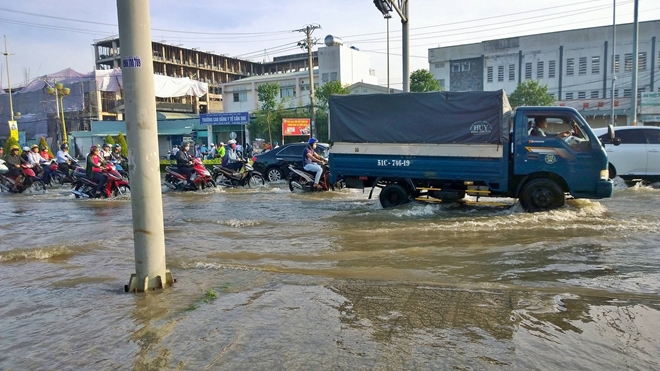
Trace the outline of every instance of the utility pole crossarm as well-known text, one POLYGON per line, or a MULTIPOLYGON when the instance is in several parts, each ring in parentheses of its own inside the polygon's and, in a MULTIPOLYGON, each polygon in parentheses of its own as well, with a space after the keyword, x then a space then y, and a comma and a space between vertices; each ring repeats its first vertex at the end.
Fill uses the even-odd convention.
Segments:
POLYGON ((395 4, 395 0, 385 0, 390 3, 392 7, 399 15, 401 17, 402 23, 407 23, 408 21, 406 9, 408 1, 409 0, 398 0, 395 4))

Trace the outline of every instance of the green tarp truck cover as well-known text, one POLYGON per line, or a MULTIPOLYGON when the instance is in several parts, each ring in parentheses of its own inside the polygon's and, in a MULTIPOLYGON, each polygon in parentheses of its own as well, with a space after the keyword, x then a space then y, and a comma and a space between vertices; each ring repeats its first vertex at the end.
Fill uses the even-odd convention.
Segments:
POLYGON ((334 95, 329 98, 330 126, 330 141, 335 142, 368 143, 421 143, 444 144, 497 144, 508 142, 510 121, 512 112, 504 89, 499 91, 404 93, 394 94, 334 95))

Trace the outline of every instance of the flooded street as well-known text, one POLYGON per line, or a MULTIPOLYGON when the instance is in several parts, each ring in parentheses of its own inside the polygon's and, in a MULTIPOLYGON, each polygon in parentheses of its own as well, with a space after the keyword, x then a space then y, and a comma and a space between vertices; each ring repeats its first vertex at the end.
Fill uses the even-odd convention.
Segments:
POLYGON ((126 294, 123 289, 134 269, 130 198, 107 200, 76 200, 63 188, 49 189, 48 194, 31 196, 0 194, 4 212, 0 216, 0 370, 434 370, 538 370, 660 369, 660 188, 618 186, 612 199, 598 201, 570 200, 564 208, 552 212, 527 214, 519 206, 412 204, 384 211, 378 202, 357 191, 317 194, 291 194, 283 183, 256 190, 220 190, 197 193, 163 193, 167 263, 177 283, 173 288, 145 294, 126 294))

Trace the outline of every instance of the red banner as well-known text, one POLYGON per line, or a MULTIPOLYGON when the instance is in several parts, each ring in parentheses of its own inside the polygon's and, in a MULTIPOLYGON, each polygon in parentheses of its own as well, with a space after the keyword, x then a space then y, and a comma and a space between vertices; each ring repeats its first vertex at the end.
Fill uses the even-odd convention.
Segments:
POLYGON ((310 136, 310 118, 282 118, 282 136, 310 136))

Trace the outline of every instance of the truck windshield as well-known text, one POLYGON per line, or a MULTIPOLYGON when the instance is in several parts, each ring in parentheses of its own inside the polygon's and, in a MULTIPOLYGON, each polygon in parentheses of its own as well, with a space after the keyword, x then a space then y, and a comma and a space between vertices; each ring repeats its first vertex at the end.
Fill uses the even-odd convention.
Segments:
POLYGON ((575 151, 588 151, 590 148, 590 140, 588 135, 577 119, 571 115, 555 115, 553 116, 542 116, 528 117, 528 135, 531 137, 548 138, 546 139, 555 138, 563 140, 575 151))

